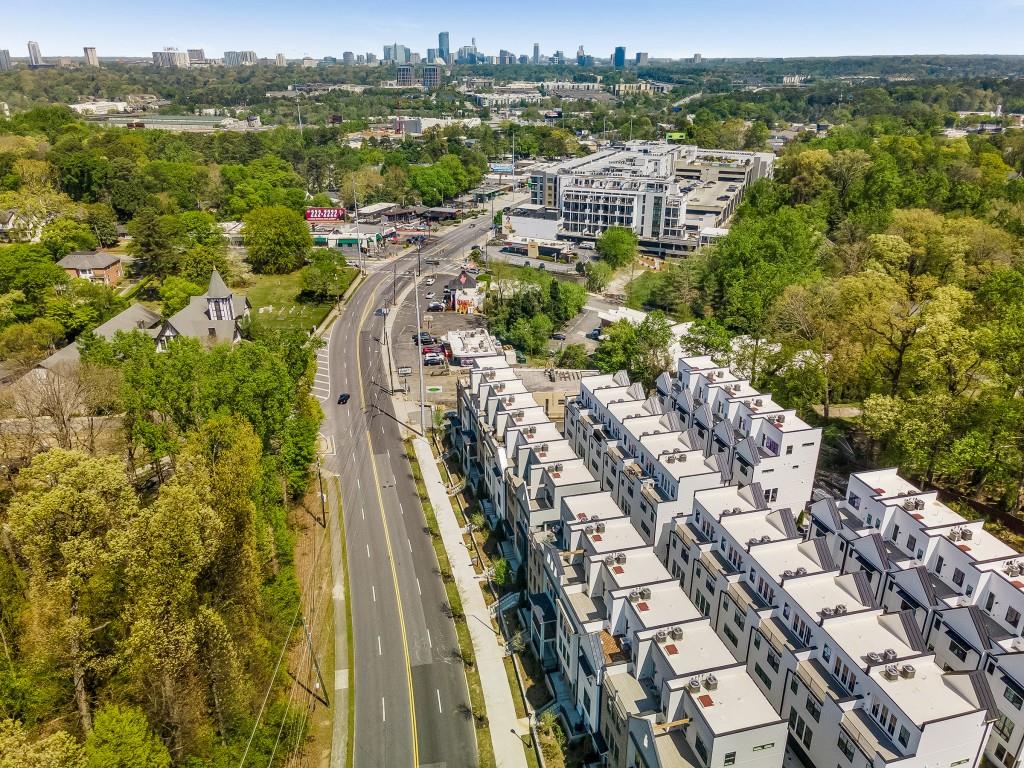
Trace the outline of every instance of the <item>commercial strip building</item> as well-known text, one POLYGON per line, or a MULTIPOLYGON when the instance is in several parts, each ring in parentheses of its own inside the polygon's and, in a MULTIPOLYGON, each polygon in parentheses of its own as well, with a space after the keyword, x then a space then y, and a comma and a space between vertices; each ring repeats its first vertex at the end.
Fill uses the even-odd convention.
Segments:
POLYGON ((637 234, 642 251, 661 257, 682 255, 697 249, 703 240, 720 236, 733 215, 748 184, 773 174, 774 156, 770 153, 720 151, 656 141, 633 141, 614 144, 588 156, 535 167, 531 173, 531 204, 557 211, 556 223, 550 236, 579 241, 596 239, 609 226, 627 227, 637 234))
POLYGON ((544 418, 514 370, 497 358, 482 358, 459 384, 453 442, 494 526, 507 534, 509 561, 525 570, 527 587, 521 608, 531 647, 546 671, 571 738, 588 738, 609 766, 780 766, 786 745, 812 766, 977 766, 983 753, 1003 766, 1018 766, 1024 730, 1024 643, 1019 639, 1024 613, 1024 559, 991 535, 901 479, 893 469, 851 475, 845 499, 810 502, 822 433, 711 357, 681 357, 673 371, 662 374, 650 396, 624 373, 583 377, 579 396, 566 401, 564 434, 544 418))

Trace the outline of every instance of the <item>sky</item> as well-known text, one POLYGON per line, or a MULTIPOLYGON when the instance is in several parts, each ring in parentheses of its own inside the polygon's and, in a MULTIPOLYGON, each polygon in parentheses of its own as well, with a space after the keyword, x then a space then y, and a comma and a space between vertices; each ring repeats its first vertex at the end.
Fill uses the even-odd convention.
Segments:
POLYGON ((705 57, 777 57, 888 54, 1024 54, 1024 0, 783 0, 772 3, 750 0, 518 0, 500 3, 462 0, 388 0, 384 2, 312 0, 297 2, 266 0, 46 0, 12 0, 6 4, 0 29, 0 48, 8 48, 14 56, 27 56, 26 41, 39 41, 44 56, 81 55, 82 45, 96 46, 99 56, 147 55, 164 47, 204 48, 208 57, 220 57, 224 50, 255 50, 259 56, 340 56, 343 51, 382 53, 382 45, 396 41, 422 53, 437 45, 437 31, 448 30, 453 51, 475 37, 479 50, 496 55, 501 48, 528 54, 536 41, 544 54, 559 49, 572 56, 581 43, 592 56, 607 57, 617 45, 625 45, 629 56, 644 50, 654 57, 683 58, 700 51, 705 57))

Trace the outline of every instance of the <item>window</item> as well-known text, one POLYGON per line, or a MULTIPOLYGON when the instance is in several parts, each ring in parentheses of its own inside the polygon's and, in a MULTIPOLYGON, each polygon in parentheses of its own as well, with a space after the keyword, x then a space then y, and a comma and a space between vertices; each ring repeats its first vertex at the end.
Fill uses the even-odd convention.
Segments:
POLYGON ((898 741, 901 745, 905 747, 908 745, 910 737, 910 732, 905 726, 901 726, 899 732, 898 741))
POLYGON ((760 649, 761 645, 761 637, 760 633, 755 631, 753 634, 753 644, 756 649, 760 649))
POLYGON ((944 562, 944 558, 940 555, 936 560, 935 569, 937 574, 941 574, 944 562))
POLYGON ((745 629, 745 617, 738 608, 735 614, 735 622, 739 630, 742 631, 745 629))
POLYGON ((1024 697, 1021 697, 1015 690, 1008 686, 1004 690, 1003 696, 1011 705, 1018 710, 1020 710, 1024 704, 1024 697))
POLYGON ((956 641, 950 641, 949 650, 961 661, 966 661, 967 653, 967 649, 963 647, 956 641))
POLYGON ((847 760, 852 760, 854 755, 854 746, 848 737, 841 732, 838 739, 838 747, 847 760))
POLYGON ((772 667, 774 671, 778 672, 780 665, 780 659, 773 651, 769 650, 767 656, 767 663, 772 667))
POLYGON ((964 581, 964 572, 959 569, 954 569, 954 572, 952 580, 956 586, 962 586, 964 581))
POLYGON ((778 488, 772 488, 765 492, 766 501, 769 503, 773 503, 777 501, 778 493, 778 488))
POLYGON ((754 746, 752 749, 753 752, 763 751, 768 750, 774 748, 774 742, 770 742, 765 744, 754 746))
POLYGON ((831 650, 829 646, 825 645, 822 650, 822 657, 825 662, 829 661, 831 657, 831 650))
POLYGON ((695 748, 697 752, 706 764, 708 760, 708 755, 707 748, 700 736, 698 735, 695 741, 695 748))
POLYGON ((724 766, 731 766, 735 765, 736 759, 736 751, 725 753, 724 762, 724 766))
POLYGON ((818 722, 820 717, 821 709, 820 705, 811 696, 807 696, 805 703, 805 708, 813 719, 818 722))
POLYGON ((798 685, 797 678, 793 677, 791 680, 790 688, 791 692, 795 694, 798 689, 798 685))
POLYGON ((1020 621, 1021 615, 1014 607, 1009 607, 1006 613, 1006 620, 1011 626, 1016 627, 1020 621))
POLYGON ((907 549, 911 551, 915 550, 916 544, 916 537, 911 535, 907 539, 907 549))
POLYGON ((754 671, 757 676, 761 681, 764 685, 766 689, 771 689, 771 680, 765 671, 761 668, 759 664, 755 663, 754 671))
POLYGON ((848 504, 855 509, 860 509, 860 499, 857 495, 850 493, 848 500, 848 504))
POLYGON ((991 613, 994 603, 994 593, 990 592, 987 597, 985 604, 985 610, 991 613))
POLYGON ((1009 741, 1014 729, 1014 724, 1008 716, 1000 712, 1000 716, 994 727, 994 731, 1005 741, 1009 741))
POLYGON ((724 625, 723 632, 733 645, 735 646, 739 643, 736 635, 728 625, 724 625))
POLYGON ((786 455, 791 455, 793 452, 793 447, 794 446, 790 445, 786 447, 786 455))

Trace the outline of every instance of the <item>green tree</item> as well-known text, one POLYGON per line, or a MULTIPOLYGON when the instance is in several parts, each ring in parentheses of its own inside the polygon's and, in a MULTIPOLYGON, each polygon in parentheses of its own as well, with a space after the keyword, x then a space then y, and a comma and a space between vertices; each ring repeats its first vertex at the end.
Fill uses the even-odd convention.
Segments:
POLYGON ((612 268, 606 261, 588 261, 583 268, 586 279, 586 287, 588 291, 595 292, 600 292, 607 286, 611 279, 613 272, 612 268))
POLYGON ((203 286, 183 278, 172 275, 163 279, 160 286, 159 294, 162 304, 161 313, 166 318, 173 315, 188 305, 191 297, 202 295, 206 291, 203 286))
POLYGON ((579 344, 570 344, 562 349, 558 357, 557 363, 559 368, 576 369, 582 369, 586 368, 588 360, 588 356, 585 345, 579 344))
POLYGON ((143 712, 136 708, 107 704, 97 711, 93 729, 85 741, 86 768, 168 768, 171 762, 170 754, 164 744, 152 732, 143 712))
POLYGON ((283 206, 269 206, 255 209, 246 216, 243 231, 249 262, 255 272, 269 274, 281 274, 294 271, 302 265, 313 245, 308 226, 300 213, 283 206))
POLYGON ((597 240, 597 252, 605 263, 614 270, 628 265, 636 258, 638 243, 636 234, 630 229, 623 227, 608 227, 597 240))
POLYGON ((89 226, 82 222, 69 218, 59 218, 43 227, 40 242, 56 261, 71 253, 75 251, 92 251, 99 247, 99 242, 89 226))
POLYGON ((61 730, 37 740, 32 740, 28 732, 21 723, 10 719, 0 720, 0 768, 85 768, 81 748, 73 737, 65 731, 61 730))
POLYGON ((301 279, 303 291, 320 301, 339 300, 351 281, 345 258, 336 251, 324 248, 316 248, 311 252, 308 264, 302 268, 301 279))

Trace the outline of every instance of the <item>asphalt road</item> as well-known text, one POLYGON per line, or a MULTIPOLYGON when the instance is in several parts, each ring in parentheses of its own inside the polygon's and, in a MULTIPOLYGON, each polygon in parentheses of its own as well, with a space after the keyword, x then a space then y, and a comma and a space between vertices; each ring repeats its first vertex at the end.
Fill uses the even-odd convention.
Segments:
MULTIPOLYGON (((398 294, 412 278, 403 274, 416 266, 416 253, 391 263, 369 262, 367 277, 332 326, 326 354, 322 356, 317 380, 329 383, 329 395, 322 398, 325 415, 323 434, 331 439, 333 452, 323 458, 324 469, 339 475, 342 492, 354 634, 355 731, 353 735, 356 767, 476 766, 477 752, 464 668, 458 656, 454 624, 445 611, 445 593, 390 398, 388 368, 382 341, 384 319, 373 311, 391 302, 394 276, 398 272, 398 294), (346 406, 335 403, 342 391, 352 396, 346 406)), ((421 258, 441 256, 449 263, 460 263, 469 246, 483 235, 483 228, 466 225, 446 229, 437 241, 424 249, 421 258)), ((336 659, 336 669, 344 670, 346 659, 336 659)), ((338 632, 345 632, 344 622, 336 621, 338 632)))

